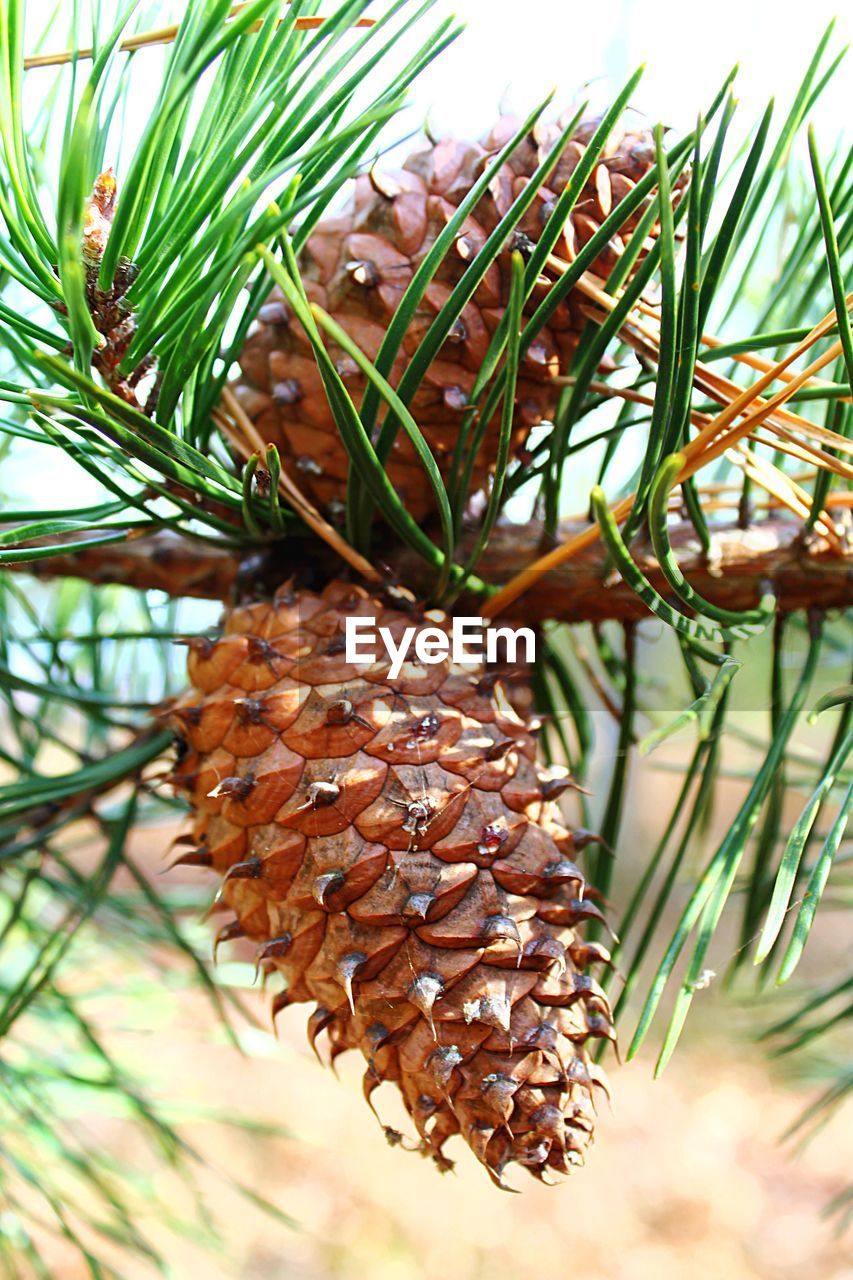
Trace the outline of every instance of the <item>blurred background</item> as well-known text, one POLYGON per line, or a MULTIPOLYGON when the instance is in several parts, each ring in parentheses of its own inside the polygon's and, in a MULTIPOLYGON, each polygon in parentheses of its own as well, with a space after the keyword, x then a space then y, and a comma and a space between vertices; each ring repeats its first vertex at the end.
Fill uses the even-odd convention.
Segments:
MULTIPOLYGON (((448 1280, 538 1280, 557 1269, 601 1280, 853 1280, 853 1260, 838 1232, 840 1214, 827 1212, 846 1186, 853 1135, 847 1114, 813 1133, 797 1124, 822 1086, 821 1061, 770 1060, 758 1038, 788 1007, 759 993, 735 1005, 720 988, 739 941, 723 936, 707 988, 696 1001, 687 1037, 662 1079, 652 1082, 653 1047, 625 1068, 612 1063, 613 1111, 604 1110, 589 1166, 559 1190, 515 1181, 523 1195, 501 1195, 462 1150, 456 1172, 442 1177, 417 1155, 389 1147, 361 1096, 361 1063, 343 1057, 337 1078, 316 1061, 304 1037, 304 1009, 286 1011, 272 1036, 265 997, 243 990, 252 973, 244 956, 224 948, 218 977, 244 1001, 248 1016, 234 1021, 242 1055, 227 1038, 220 1016, 197 991, 190 966, 141 970, 133 954, 108 952, 92 936, 80 949, 72 981, 112 1057, 146 1079, 146 1097, 157 1102, 197 1150, 197 1185, 221 1244, 213 1257, 191 1238, 168 1245, 156 1200, 169 1206, 176 1224, 191 1218, 185 1183, 153 1163, 128 1116, 67 1082, 55 1099, 59 1114, 139 1179, 141 1224, 163 1248, 177 1280, 409 1280, 447 1276, 448 1280), (267 1198, 277 1215, 227 1186, 235 1177, 267 1198)), ((488 129, 499 107, 525 112, 553 86, 560 108, 586 96, 605 104, 640 62, 647 64, 636 105, 650 120, 688 129, 737 60, 743 121, 750 124, 775 94, 783 111, 838 1, 720 0, 708 7, 663 0, 622 0, 583 6, 564 0, 460 0, 451 8, 469 24, 466 34, 417 83, 408 125, 466 134, 488 129)), ((675 739, 632 777, 614 900, 624 902, 630 880, 631 844, 650 845, 677 794, 684 739, 675 739)), ((850 70, 843 67, 814 113, 816 129, 831 145, 843 130, 853 97, 850 70)), ((158 891, 178 822, 140 830, 132 847, 137 864, 158 891)), ((69 475, 18 468, 3 477, 3 498, 21 504, 37 482, 42 506, 59 499, 69 475)), ((198 873, 183 871, 169 877, 169 888, 199 949, 209 948, 209 927, 200 921, 198 873)), ((800 994, 847 944, 828 910, 802 965, 800 994)), ((745 744, 733 761, 708 836, 709 845, 743 794, 755 757, 745 744)), ((604 707, 595 715, 599 746, 590 787, 603 786, 615 752, 613 721, 604 707)), ((93 1274, 73 1250, 44 1236, 52 1274, 66 1280, 93 1274)), ((741 690, 743 733, 767 729, 763 693, 741 690)), ((214 619, 218 609, 195 603, 169 622, 199 629, 214 619)), ((375 1095, 382 1121, 404 1128, 392 1096, 375 1095)), ((683 691, 667 692, 660 655, 661 710, 683 706, 683 691)), ((838 13, 837 47, 853 34, 853 13, 838 13)), ((46 1, 27 6, 35 31, 54 6, 46 1)), ((825 686, 841 683, 847 658, 842 650, 825 686)), ((134 1278, 149 1272, 123 1259, 119 1274, 134 1278)), ((651 650, 661 631, 653 621, 641 633, 651 650)), ((168 605, 153 599, 153 617, 164 622, 168 605)), ((799 747, 816 755, 820 740, 806 736, 799 747)), ((151 51, 152 85, 157 83, 159 53, 151 51)), ((795 668, 801 650, 793 644, 789 662, 795 668)), ((47 587, 31 595, 37 611, 47 587)))
MULTIPOLYGON (((558 103, 570 103, 580 96, 607 103, 640 63, 646 70, 634 102, 652 121, 687 130, 714 95, 727 71, 737 63, 741 70, 736 91, 746 119, 752 119, 775 96, 780 112, 785 109, 824 28, 834 18, 839 45, 847 44, 853 34, 851 7, 836 0, 814 0, 805 6, 789 0, 719 0, 711 6, 696 7, 673 0, 613 0, 605 4, 580 6, 568 0, 462 0, 442 6, 466 21, 466 35, 427 71, 412 93, 417 106, 447 130, 489 127, 497 103, 522 111, 553 88, 558 103)), ((816 127, 825 127, 832 139, 846 126, 850 102, 850 75, 841 75, 823 98, 814 115, 816 127)))
MULTIPOLYGON (((850 1117, 841 1112, 803 1144, 810 1127, 786 1137, 824 1087, 821 1062, 770 1061, 758 1037, 797 1000, 732 1000, 719 985, 737 942, 726 938, 714 950, 720 974, 697 999, 685 1037, 663 1077, 653 1081, 654 1045, 625 1067, 606 1062, 614 1102, 601 1104, 596 1139, 586 1166, 559 1187, 545 1187, 517 1170, 510 1180, 520 1194, 500 1193, 457 1139, 447 1145, 457 1168, 444 1176, 413 1151, 389 1146, 361 1094, 362 1062, 350 1053, 337 1059, 338 1077, 316 1060, 306 1040, 304 1006, 279 1014, 277 1039, 269 1031, 268 997, 244 994, 251 972, 249 957, 223 946, 216 975, 222 988, 235 990, 256 1024, 233 1016, 242 1053, 227 1039, 221 1020, 191 976, 172 959, 151 978, 148 958, 106 951, 93 940, 78 949, 71 983, 113 1059, 144 1082, 144 1098, 174 1125, 201 1158, 191 1162, 195 1190, 154 1161, 135 1124, 115 1113, 114 1100, 66 1088, 57 1097, 89 1144, 132 1172, 141 1184, 135 1224, 164 1253, 177 1280, 492 1280, 536 1280, 562 1273, 617 1280, 851 1280, 853 1261, 835 1200, 849 1181, 850 1117), (175 1225, 194 1231, 197 1193, 221 1242, 215 1251, 172 1233, 175 1225), (260 1208, 228 1184, 235 1179, 267 1199, 275 1212, 260 1208)), ((198 915, 198 871, 162 873, 176 825, 138 832, 130 853, 153 885, 177 906, 185 899, 188 934, 203 954, 210 944, 198 915)), ((660 831, 657 818, 674 800, 674 776, 648 767, 634 777, 614 901, 624 902, 633 842, 652 842, 660 831)), ((812 985, 846 943, 832 913, 809 947, 797 996, 812 985)), ((76 1252, 46 1235, 40 1243, 61 1280, 81 1280, 90 1274, 76 1252)), ((409 1131, 391 1085, 372 1095, 382 1122, 409 1131)), ((140 1280, 151 1272, 122 1253, 117 1275, 140 1280)), ((720 813, 742 795, 743 783, 720 796, 720 813)))

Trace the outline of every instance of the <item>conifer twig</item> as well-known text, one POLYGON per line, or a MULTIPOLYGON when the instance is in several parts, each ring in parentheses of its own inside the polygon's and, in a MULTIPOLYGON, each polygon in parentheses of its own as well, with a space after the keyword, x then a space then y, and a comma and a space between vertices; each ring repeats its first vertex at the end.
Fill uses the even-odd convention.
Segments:
MULTIPOLYGON (((750 435, 814 375, 837 358, 843 347, 839 339, 767 401, 761 395, 773 382, 779 380, 779 375, 827 334, 837 320, 835 310, 829 313, 780 361, 764 374, 752 387, 742 390, 683 447, 684 465, 676 480, 679 484, 750 435)), ((596 522, 523 569, 485 604, 483 611, 485 617, 495 617, 502 613, 537 582, 543 573, 553 570, 575 556, 598 539, 600 530, 596 522)), ((632 511, 636 495, 632 494, 620 500, 612 509, 611 515, 619 523, 632 511)), ((828 518, 821 520, 819 532, 836 542, 836 550, 840 553, 842 548, 828 518)), ((848 309, 853 301, 852 294, 845 299, 848 309)), ((646 328, 646 333, 654 343, 654 334, 646 328)), ((603 295, 611 303, 610 295, 603 295)))
MULTIPOLYGON (((694 527, 686 520, 674 524, 669 534, 681 568, 699 593, 731 609, 754 608, 768 580, 775 585, 780 613, 790 612, 811 604, 837 609, 853 604, 853 567, 835 554, 827 539, 818 536, 804 544, 799 521, 775 513, 746 531, 732 523, 712 530, 712 551, 706 557, 696 545, 694 527)), ((174 596, 227 600, 249 579, 271 591, 293 571, 284 544, 248 556, 165 531, 134 540, 75 552, 69 540, 65 554, 13 566, 15 570, 46 577, 75 576, 102 584, 117 582, 140 589, 160 589, 174 596)), ((576 556, 539 575, 515 611, 531 621, 555 618, 567 622, 641 619, 649 615, 643 603, 622 580, 610 582, 607 558, 587 543, 576 556)), ((508 579, 535 558, 542 538, 542 525, 499 522, 479 565, 484 579, 494 582, 508 579)), ((389 567, 416 587, 423 568, 403 549, 389 567)), ((666 584, 650 550, 642 544, 635 550, 642 570, 655 586, 666 592, 666 584)), ((589 532, 575 519, 560 524, 561 547, 589 532)), ((459 546, 462 555, 475 535, 468 533, 459 546)), ((836 505, 843 509, 845 495, 839 493, 836 505)), ((471 604, 484 613, 489 604, 471 604)))
MULTIPOLYGON (((179 24, 172 24, 162 28, 141 33, 127 38, 118 47, 121 52, 133 53, 145 48, 172 43, 176 38, 179 28, 179 24)), ((78 50, 65 50, 47 54, 34 55, 24 59, 24 70, 31 70, 45 67, 66 65, 75 60, 91 60, 95 52, 91 47, 78 50)), ((295 18, 294 27, 298 30, 316 30, 328 20, 321 16, 295 18)), ((231 20, 246 7, 245 3, 233 5, 227 17, 231 20)), ((360 18, 353 25, 359 27, 372 27, 375 19, 360 18)), ((256 21, 247 30, 247 34, 259 31, 263 23, 256 21)), ((280 19, 278 26, 285 19, 280 19)))

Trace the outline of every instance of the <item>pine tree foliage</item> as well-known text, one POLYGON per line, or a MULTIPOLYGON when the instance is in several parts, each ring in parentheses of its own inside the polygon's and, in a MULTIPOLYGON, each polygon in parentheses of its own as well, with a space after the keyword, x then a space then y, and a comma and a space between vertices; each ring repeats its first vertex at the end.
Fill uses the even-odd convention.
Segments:
POLYGON ((134 1230, 134 1180, 45 1115, 71 1116, 77 1091, 119 1097, 165 1161, 192 1165, 192 1153, 100 1043, 70 975, 88 954, 177 955, 227 1019, 229 1004, 201 957, 180 896, 150 885, 128 849, 129 832, 179 807, 160 783, 170 740, 157 713, 181 685, 182 641, 213 623, 203 605, 68 578, 34 587, 21 575, 70 555, 120 554, 142 536, 164 534, 199 553, 228 553, 241 567, 333 552, 374 582, 388 558, 415 567, 422 596, 447 608, 464 599, 492 617, 521 606, 532 585, 591 546, 658 621, 566 623, 546 615, 535 685, 546 750, 595 791, 578 797, 581 821, 603 836, 587 853, 589 879, 614 899, 620 984, 610 980, 622 1042, 631 1058, 656 1033, 661 1071, 715 965, 735 996, 783 985, 784 1013, 761 1022, 770 1052, 810 1059, 825 1088, 802 1125, 805 1130, 840 1106, 851 1085, 833 1060, 850 1008, 848 974, 829 973, 820 992, 797 987, 812 928, 849 905, 850 635, 842 610, 789 612, 770 580, 749 607, 726 608, 703 597, 686 578, 672 526, 681 516, 705 553, 732 523, 760 537, 783 520, 837 564, 848 549, 852 363, 849 283, 853 261, 853 150, 808 128, 812 109, 830 78, 846 68, 829 28, 790 101, 743 121, 730 73, 685 137, 655 130, 656 164, 570 262, 559 257, 560 231, 640 78, 634 74, 594 129, 583 165, 555 205, 536 247, 514 257, 509 302, 476 380, 450 477, 443 476, 408 406, 487 268, 505 251, 536 190, 521 194, 439 311, 395 390, 387 379, 417 306, 457 233, 504 160, 550 108, 540 103, 478 182, 410 281, 373 364, 304 291, 298 255, 350 176, 373 163, 411 125, 402 110, 409 85, 458 33, 428 2, 346 3, 192 0, 162 45, 143 36, 170 16, 159 7, 95 5, 93 19, 61 9, 47 32, 34 32, 22 0, 7 0, 0 10, 0 455, 8 478, 19 466, 78 468, 100 491, 98 502, 52 509, 6 502, 0 516, 0 965, 2 1117, 0 1256, 8 1274, 46 1275, 29 1220, 76 1241, 92 1275, 118 1274, 99 1258, 98 1235, 165 1264, 134 1230), (350 468, 345 526, 335 530, 306 502, 272 448, 260 453, 227 390, 239 350, 273 284, 307 330, 350 468), (589 316, 552 423, 538 428, 521 463, 508 452, 519 364, 563 298, 580 288, 589 316), (679 767, 679 796, 649 849, 630 833, 631 778, 679 767), (438 513, 433 526, 414 521, 384 474, 398 432, 412 440, 438 513), (502 424, 491 490, 471 533, 470 448, 497 413, 502 424), (497 530, 533 523, 543 534, 521 571, 500 577, 486 560, 497 530), (589 271, 615 230, 652 195, 606 282, 589 271), (365 373, 370 389, 355 404, 326 349, 333 338, 365 373), (149 118, 134 117, 134 86, 160 75, 149 118), (55 47, 71 51, 61 65, 25 70, 25 55, 55 47), (639 547, 650 545, 661 579, 645 573, 639 547), (31 76, 53 76, 49 90, 31 93, 31 76), (725 802, 724 836, 706 836, 725 802))

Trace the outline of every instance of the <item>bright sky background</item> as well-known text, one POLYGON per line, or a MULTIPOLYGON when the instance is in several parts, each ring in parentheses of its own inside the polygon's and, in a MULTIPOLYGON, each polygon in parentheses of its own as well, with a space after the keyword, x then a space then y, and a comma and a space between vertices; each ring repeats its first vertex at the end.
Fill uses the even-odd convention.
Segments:
MULTIPOLYGON (((638 105, 651 116, 679 129, 691 128, 699 111, 711 100, 728 69, 739 61, 738 91, 745 114, 754 115, 773 95, 785 107, 826 25, 835 15, 837 48, 853 40, 853 6, 843 0, 718 0, 701 5, 695 0, 601 0, 593 4, 569 0, 460 0, 439 6, 443 12, 455 12, 467 25, 467 32, 424 76, 413 92, 418 103, 444 128, 486 127, 502 98, 521 112, 555 86, 559 99, 571 101, 579 85, 602 78, 598 88, 604 102, 642 62, 647 68, 637 97, 638 105)), ((853 70, 843 67, 814 119, 835 132, 849 119, 853 95, 853 70)))
MULTIPOLYGON (((740 61, 739 94, 746 112, 752 115, 774 94, 785 105, 827 23, 836 17, 836 48, 853 41, 853 7, 848 0, 719 0, 700 6, 696 0, 601 0, 594 4, 567 0, 438 0, 435 14, 456 16, 466 24, 466 32, 422 77, 411 92, 415 105, 442 129, 470 130, 487 127, 502 101, 521 112, 554 87, 560 102, 570 102, 586 82, 604 103, 641 62, 647 67, 637 98, 639 108, 676 128, 690 128, 734 61, 740 61)), ((853 57, 828 90, 815 118, 837 132, 849 116, 853 93, 853 57)), ((153 16, 144 26, 160 26, 182 12, 185 4, 151 0, 138 10, 153 16)), ((27 23, 35 38, 55 9, 55 0, 26 0, 27 23)), ((101 0, 107 20, 125 8, 124 0, 101 0)), ((332 12, 338 0, 326 0, 325 11, 332 12)), ((39 73, 41 85, 47 84, 47 73, 39 73)))

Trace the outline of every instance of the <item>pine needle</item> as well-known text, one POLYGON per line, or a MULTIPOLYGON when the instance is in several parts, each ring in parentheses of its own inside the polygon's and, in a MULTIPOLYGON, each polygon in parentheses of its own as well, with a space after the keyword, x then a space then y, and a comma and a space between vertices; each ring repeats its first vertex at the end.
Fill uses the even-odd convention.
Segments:
MULTIPOLYGON (((306 524, 329 546, 368 581, 376 583, 382 580, 377 570, 338 533, 306 498, 282 467, 279 478, 279 490, 306 524)), ((265 456, 266 444, 231 390, 225 387, 222 393, 222 402, 232 420, 216 410, 213 415, 220 428, 244 459, 265 456)))

